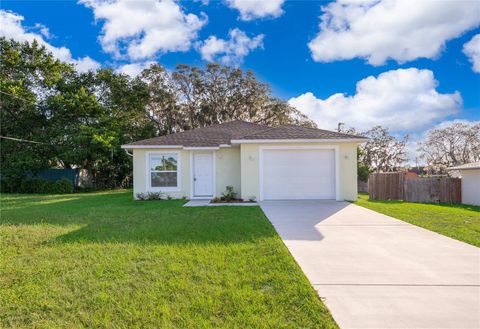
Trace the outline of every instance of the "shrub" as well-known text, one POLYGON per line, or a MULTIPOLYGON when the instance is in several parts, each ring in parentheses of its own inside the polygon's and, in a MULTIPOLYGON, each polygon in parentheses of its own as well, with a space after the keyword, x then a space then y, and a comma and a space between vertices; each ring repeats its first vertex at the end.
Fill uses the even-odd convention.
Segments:
POLYGON ((40 194, 58 194, 73 193, 74 189, 73 183, 69 180, 67 178, 63 178, 55 182, 51 181, 41 178, 36 177, 29 179, 24 179, 19 182, 16 182, 12 180, 2 180, 2 192, 13 193, 40 194))
POLYGON ((12 193, 19 192, 19 187, 21 184, 22 183, 17 180, 11 179, 1 179, 0 182, 0 191, 3 193, 12 193))
POLYGON ((74 189, 73 183, 68 179, 66 178, 61 178, 61 179, 56 181, 54 186, 55 192, 53 193, 64 194, 69 193, 73 193, 74 189))
POLYGON ((236 195, 236 194, 234 191, 234 190, 233 186, 226 186, 226 188, 225 192, 222 193, 222 197, 225 201, 229 202, 235 199, 236 195))
POLYGON ((141 200, 142 201, 147 200, 147 194, 145 193, 138 193, 137 192, 136 197, 137 200, 141 200))
POLYGON ((146 193, 137 193, 136 196, 137 200, 147 201, 152 200, 162 200, 164 193, 162 192, 148 192, 146 193))
POLYGON ((365 182, 367 182, 369 177, 370 172, 369 167, 362 163, 358 163, 357 173, 358 179, 359 180, 365 182))
POLYGON ((34 179, 23 180, 20 185, 19 191, 17 192, 24 193, 40 193, 38 194, 48 193, 48 189, 47 184, 49 183, 45 180, 40 178, 32 178, 34 179))
POLYGON ((148 200, 162 200, 162 198, 164 194, 161 192, 148 192, 147 197, 148 195, 148 200))

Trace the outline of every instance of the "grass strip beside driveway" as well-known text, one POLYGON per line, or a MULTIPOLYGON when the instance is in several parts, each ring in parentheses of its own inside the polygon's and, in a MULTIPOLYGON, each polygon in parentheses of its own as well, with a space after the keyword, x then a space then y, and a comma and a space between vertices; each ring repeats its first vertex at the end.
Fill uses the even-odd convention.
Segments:
POLYGON ((480 247, 480 207, 476 206, 445 204, 434 204, 412 203, 400 201, 385 201, 369 200, 368 194, 360 194, 358 199, 355 204, 407 222, 430 230, 455 239, 480 247))

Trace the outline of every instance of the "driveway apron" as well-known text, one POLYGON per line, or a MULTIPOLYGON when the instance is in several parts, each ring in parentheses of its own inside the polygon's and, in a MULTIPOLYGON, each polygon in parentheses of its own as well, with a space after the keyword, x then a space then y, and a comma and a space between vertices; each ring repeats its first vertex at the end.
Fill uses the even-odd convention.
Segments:
POLYGON ((480 249, 467 244, 356 205, 344 202, 307 200, 309 201, 261 201, 262 209, 277 231, 287 247, 329 309, 341 328, 480 328, 480 249))

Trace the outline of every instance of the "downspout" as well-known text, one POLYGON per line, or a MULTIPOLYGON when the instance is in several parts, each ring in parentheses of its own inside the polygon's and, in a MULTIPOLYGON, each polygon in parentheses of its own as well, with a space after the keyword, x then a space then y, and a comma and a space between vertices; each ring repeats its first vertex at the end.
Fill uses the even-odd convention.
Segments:
POLYGON ((128 149, 124 149, 127 154, 128 155, 132 157, 133 157, 133 153, 129 153, 128 149))

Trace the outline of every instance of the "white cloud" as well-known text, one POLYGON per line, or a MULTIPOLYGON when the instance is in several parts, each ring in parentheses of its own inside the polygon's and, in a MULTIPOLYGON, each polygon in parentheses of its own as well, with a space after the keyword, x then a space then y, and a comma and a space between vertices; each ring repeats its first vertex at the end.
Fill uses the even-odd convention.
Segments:
POLYGON ((38 23, 36 23, 34 27, 34 29, 38 30, 42 36, 43 35, 45 38, 49 39, 53 38, 53 36, 50 31, 45 25, 38 23))
POLYGON ((240 19, 247 21, 252 20, 257 18, 270 17, 276 18, 283 14, 282 6, 285 0, 226 0, 227 5, 231 8, 237 9, 240 13, 240 19))
POLYGON ((100 67, 99 63, 87 56, 82 58, 74 59, 69 49, 65 47, 56 47, 45 41, 45 38, 51 37, 49 30, 44 26, 40 24, 36 24, 32 29, 36 29, 40 31, 40 33, 30 32, 21 24, 25 17, 9 11, 0 10, 0 21, 2 22, 2 26, 0 29, 0 35, 9 39, 13 39, 20 42, 31 42, 35 40, 41 45, 46 47, 47 50, 52 53, 54 57, 62 61, 74 64, 76 65, 78 70, 82 72, 90 70, 94 70, 100 67))
POLYGON ((132 60, 139 60, 152 57, 159 53, 163 53, 189 50, 193 42, 197 37, 197 32, 207 21, 206 15, 202 13, 201 18, 193 14, 186 14, 178 4, 172 0, 147 0, 141 1, 119 0, 114 1, 98 0, 81 0, 80 2, 93 10, 96 20, 103 20, 104 22, 100 39, 101 44, 104 50, 119 58, 125 57, 125 52, 132 60))
POLYGON ((313 59, 322 62, 329 62, 337 60, 349 60, 355 58, 363 58, 373 65, 381 65, 390 58, 400 63, 422 58, 434 58, 440 54, 448 40, 458 37, 464 32, 480 25, 480 16, 479 5, 477 1, 465 0, 454 1, 450 0, 365 0, 361 1, 347 0, 338 0, 323 7, 324 13, 321 17, 320 32, 309 44, 313 59))
POLYGON ((371 76, 359 81, 356 86, 356 94, 352 96, 339 93, 333 95, 325 99, 319 99, 309 92, 289 100, 289 103, 310 117, 322 128, 331 129, 336 128, 339 121, 360 131, 369 129, 377 124, 387 127, 394 132, 407 131, 418 131, 426 128, 450 116, 459 112, 462 107, 462 97, 458 91, 451 94, 441 94, 436 89, 438 83, 434 78, 433 71, 410 68, 384 72, 377 77, 371 76))
POLYGON ((143 70, 147 68, 152 64, 155 63, 152 61, 147 61, 145 62, 131 63, 120 66, 116 69, 117 72, 128 75, 131 77, 135 77, 139 75, 143 70))
POLYGON ((463 51, 468 57, 470 61, 473 65, 472 68, 474 72, 476 72, 480 73, 480 34, 477 34, 468 42, 464 44, 463 51))
POLYGON ((256 48, 262 48, 264 35, 261 34, 251 38, 246 35, 246 33, 236 28, 230 31, 228 40, 220 39, 215 36, 211 36, 198 45, 199 51, 203 59, 210 62, 214 61, 218 61, 228 65, 238 65, 243 62, 243 58, 256 48))

